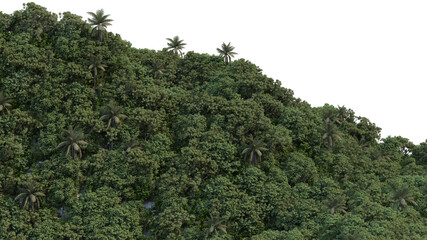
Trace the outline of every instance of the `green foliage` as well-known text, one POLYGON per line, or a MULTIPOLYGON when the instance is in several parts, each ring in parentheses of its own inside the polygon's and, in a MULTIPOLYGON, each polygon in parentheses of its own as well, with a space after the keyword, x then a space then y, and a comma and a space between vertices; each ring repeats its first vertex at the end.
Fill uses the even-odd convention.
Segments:
POLYGON ((107 120, 108 124, 107 125, 107 129, 111 127, 113 128, 117 128, 120 124, 121 123, 121 119, 123 119, 127 117, 126 115, 122 114, 123 110, 124 109, 119 106, 118 106, 113 102, 111 102, 104 106, 104 107, 101 112, 101 114, 103 114, 100 118, 100 120, 107 120))
POLYGON ((20 194, 16 196, 15 200, 19 199, 23 207, 23 208, 27 208, 32 210, 33 211, 38 208, 40 208, 40 203, 41 199, 39 198, 47 196, 42 192, 40 191, 34 182, 27 182, 23 187, 20 194))
POLYGON ((140 224, 142 213, 140 212, 142 207, 140 203, 131 201, 126 203, 121 204, 121 200, 117 195, 116 191, 107 187, 102 187, 93 192, 88 192, 81 196, 79 201, 75 203, 69 211, 67 218, 69 222, 82 227, 83 235, 88 239, 142 239, 142 227, 140 224))
POLYGON ((96 13, 90 12, 87 13, 93 18, 89 18, 88 20, 89 24, 93 26, 93 30, 97 30, 98 32, 98 40, 101 41, 103 40, 102 30, 103 31, 110 25, 113 20, 108 18, 109 16, 109 14, 105 15, 103 9, 99 9, 101 10, 97 10, 96 13))
POLYGON ((0 92, 0 114, 2 114, 6 112, 7 112, 8 108, 10 108, 12 106, 11 103, 12 99, 9 98, 5 96, 6 95, 2 92, 0 92))
POLYGON ((294 185, 300 182, 312 182, 316 178, 317 174, 317 169, 314 162, 311 158, 305 156, 304 154, 296 152, 292 152, 286 160, 284 160, 283 165, 285 171, 289 179, 290 184, 294 185))
POLYGON ((249 143, 246 147, 242 152, 242 155, 244 155, 245 159, 249 159, 248 160, 254 167, 257 163, 257 158, 259 163, 261 160, 263 150, 264 151, 268 151, 268 149, 262 146, 264 144, 258 139, 254 139, 252 135, 250 135, 249 138, 249 143))
POLYGON ((223 45, 219 56, 190 52, 182 54, 185 43, 179 38, 168 39, 168 47, 160 51, 133 48, 117 34, 105 32, 112 20, 101 10, 90 14, 89 24, 70 12, 62 13, 59 21, 56 15, 33 3, 27 3, 23 9, 10 14, 0 14, 0 239, 147 239, 147 234, 153 239, 308 239, 423 239, 427 234, 425 222, 427 216, 426 181, 427 142, 416 145, 401 136, 380 139, 380 129, 366 118, 343 106, 326 105, 316 108, 293 96, 292 90, 282 87, 280 82, 264 75, 259 67, 244 59, 230 60, 235 54, 232 45, 223 45), (97 31, 97 40, 90 35, 97 31))
POLYGON ((66 155, 70 155, 74 161, 75 157, 76 158, 78 152, 80 158, 82 157, 82 153, 81 148, 80 146, 89 144, 82 139, 84 139, 84 135, 82 131, 78 128, 77 127, 69 126, 68 130, 63 130, 64 135, 62 137, 63 142, 60 143, 57 147, 57 148, 61 148, 65 147, 67 150, 66 155))
POLYGON ((225 64, 227 65, 231 62, 231 58, 235 56, 233 55, 237 55, 237 53, 232 51, 235 49, 233 48, 235 47, 231 46, 231 43, 225 44, 224 42, 221 46, 221 48, 217 48, 217 50, 221 57, 225 58, 224 59, 225 64))
POLYGON ((182 42, 185 40, 180 40, 178 36, 175 36, 175 37, 171 39, 172 38, 167 38, 168 41, 170 41, 166 44, 168 45, 167 49, 168 49, 173 52, 173 53, 182 57, 183 55, 182 49, 183 50, 186 43, 182 42))
POLYGON ((408 186, 404 185, 406 186, 399 187, 395 186, 390 197, 390 199, 394 201, 393 207, 397 209, 398 209, 402 207, 407 208, 409 203, 413 205, 418 206, 418 205, 414 200, 409 190, 408 186))

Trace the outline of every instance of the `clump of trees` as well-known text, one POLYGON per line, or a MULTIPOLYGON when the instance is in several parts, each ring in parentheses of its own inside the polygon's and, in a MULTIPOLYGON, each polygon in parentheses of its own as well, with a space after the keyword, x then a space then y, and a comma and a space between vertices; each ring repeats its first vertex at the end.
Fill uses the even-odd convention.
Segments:
POLYGON ((345 107, 326 105, 316 108, 293 96, 293 92, 267 76, 255 65, 244 59, 231 60, 236 54, 230 42, 218 49, 219 56, 189 52, 182 54, 185 44, 179 37, 168 39, 168 47, 162 50, 134 49, 118 35, 104 30, 113 21, 101 10, 89 13, 88 23, 70 12, 63 13, 61 19, 35 3, 27 3, 23 9, 10 14, 0 14, 0 239, 147 239, 230 239, 423 239, 426 234, 426 184, 427 142, 415 145, 403 136, 381 138, 379 127, 345 107))

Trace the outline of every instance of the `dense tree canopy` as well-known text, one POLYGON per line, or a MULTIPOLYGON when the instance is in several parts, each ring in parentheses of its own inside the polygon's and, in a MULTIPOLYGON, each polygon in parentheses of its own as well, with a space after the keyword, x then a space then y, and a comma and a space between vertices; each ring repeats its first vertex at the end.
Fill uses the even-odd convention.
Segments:
POLYGON ((88 23, 78 16, 66 11, 60 18, 39 5, 28 3, 23 9, 10 14, 0 14, 0 239, 312 239, 425 239, 427 210, 426 187, 427 141, 416 146, 403 136, 381 138, 381 129, 364 117, 358 116, 350 108, 327 105, 314 108, 308 103, 293 96, 293 92, 262 73, 261 69, 247 60, 239 59, 232 62, 221 56, 188 52, 180 58, 179 53, 183 46, 183 41, 175 38, 177 47, 158 51, 133 48, 117 34, 102 31, 110 21, 95 26, 96 15, 109 20, 103 12, 91 14, 92 20, 88 23), (101 36, 92 37, 92 24, 101 36))

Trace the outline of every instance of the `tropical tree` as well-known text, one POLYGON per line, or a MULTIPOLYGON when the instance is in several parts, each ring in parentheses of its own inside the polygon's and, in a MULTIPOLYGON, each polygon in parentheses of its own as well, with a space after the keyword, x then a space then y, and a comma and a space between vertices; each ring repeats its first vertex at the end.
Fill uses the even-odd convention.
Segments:
POLYGON ((168 49, 177 55, 181 56, 182 57, 183 55, 182 50, 183 50, 186 43, 182 42, 185 40, 180 40, 178 36, 175 36, 173 39, 169 38, 166 39, 170 42, 167 43, 168 47, 166 48, 168 49))
POLYGON ((107 129, 111 127, 113 128, 117 128, 121 122, 121 119, 123 119, 127 117, 127 116, 123 114, 123 109, 120 105, 119 107, 115 102, 111 102, 107 104, 106 104, 101 111, 102 117, 101 115, 100 120, 105 121, 103 120, 108 120, 107 129))
POLYGON ((341 235, 342 239, 345 240, 358 240, 363 239, 362 235, 360 233, 358 229, 357 231, 356 231, 351 234, 347 232, 342 234, 341 235))
POLYGON ((90 12, 87 13, 93 18, 89 18, 88 20, 89 24, 93 26, 93 31, 97 30, 98 32, 98 40, 101 41, 102 41, 103 37, 102 38, 102 33, 107 27, 111 25, 111 22, 114 20, 107 18, 110 16, 109 14, 105 15, 103 9, 99 9, 101 10, 97 10, 96 13, 90 12))
POLYGON ((402 207, 407 208, 408 206, 408 202, 416 206, 418 206, 418 204, 416 203, 411 195, 411 193, 408 186, 406 185, 405 185, 401 187, 400 188, 396 186, 393 188, 392 193, 390 197, 390 199, 394 201, 393 208, 398 209, 402 207))
POLYGON ((206 240, 210 234, 214 233, 217 237, 220 231, 225 234, 227 233, 226 229, 226 225, 223 223, 227 220, 225 218, 210 214, 210 218, 209 220, 205 222, 205 227, 207 227, 207 231, 205 237, 206 240))
POLYGON ((257 158, 259 158, 259 161, 261 161, 262 153, 262 151, 267 151, 268 149, 262 146, 265 145, 260 140, 256 139, 255 140, 251 134, 248 141, 250 142, 242 152, 242 156, 243 154, 245 159, 249 156, 248 160, 252 163, 253 166, 255 166, 257 162, 257 158))
POLYGON ((10 104, 12 101, 13 100, 5 96, 5 95, 1 90, 0 95, 0 114, 7 111, 7 109, 11 107, 12 105, 10 104))
POLYGON ((84 138, 84 134, 79 128, 71 126, 69 126, 68 130, 63 130, 64 136, 63 134, 62 139, 63 141, 57 146, 57 150, 59 148, 66 147, 67 149, 66 155, 71 155, 71 156, 73 160, 76 158, 76 154, 79 153, 79 157, 81 158, 82 156, 82 152, 80 146, 83 145, 87 145, 88 143, 83 140, 84 138))
POLYGON ((345 121, 350 117, 350 115, 348 111, 345 106, 340 106, 338 105, 337 119, 339 123, 343 123, 345 121))
POLYGON ((134 138, 132 139, 127 142, 123 144, 123 146, 127 154, 135 150, 136 151, 141 151, 141 146, 138 141, 134 138))
POLYGON ((330 196, 329 198, 324 201, 324 206, 328 209, 329 213, 333 214, 337 213, 341 213, 345 214, 348 213, 344 210, 346 209, 345 204, 345 200, 341 197, 330 196))
POLYGON ((322 139, 322 143, 327 143, 328 149, 328 151, 331 151, 333 146, 334 146, 336 141, 341 139, 342 134, 337 131, 333 121, 325 121, 324 124, 324 129, 322 139))
POLYGON ((20 188, 21 192, 20 194, 16 196, 15 200, 20 200, 23 207, 28 209, 30 206, 32 211, 34 211, 36 207, 40 209, 40 197, 45 197, 45 194, 39 190, 37 186, 33 183, 31 182, 27 182, 21 189, 20 188))
POLYGON ((154 61, 151 66, 149 73, 153 74, 153 78, 157 79, 160 75, 164 74, 167 70, 167 69, 164 64, 163 64, 158 61, 154 61))
POLYGON ((387 161, 387 162, 391 161, 391 154, 387 152, 384 148, 380 147, 375 147, 377 148, 372 148, 369 152, 371 155, 371 159, 374 160, 383 161, 387 161))
POLYGON ((105 68, 107 68, 107 66, 101 62, 103 60, 99 57, 91 56, 89 62, 89 69, 93 69, 94 85, 94 91, 96 88, 96 84, 98 76, 98 70, 103 71, 105 71, 105 68))
POLYGON ((225 64, 228 65, 231 61, 231 57, 235 57, 233 56, 238 54, 235 52, 233 52, 234 48, 235 47, 231 46, 231 42, 227 44, 223 43, 221 46, 221 48, 217 48, 217 50, 221 57, 224 57, 225 64))
POLYGON ((328 107, 324 109, 323 114, 323 119, 325 123, 327 123, 329 122, 341 124, 341 122, 338 116, 338 114, 336 110, 333 106, 327 105, 328 107))

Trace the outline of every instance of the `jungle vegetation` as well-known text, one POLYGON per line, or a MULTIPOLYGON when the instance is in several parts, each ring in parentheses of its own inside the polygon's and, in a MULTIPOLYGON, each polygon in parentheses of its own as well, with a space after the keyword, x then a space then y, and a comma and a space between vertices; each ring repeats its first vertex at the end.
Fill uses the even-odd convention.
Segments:
POLYGON ((163 239, 424 239, 427 234, 427 181, 426 176, 427 142, 416 145, 402 136, 381 138, 381 129, 365 117, 359 116, 348 107, 327 105, 315 107, 293 95, 293 91, 282 86, 280 82, 264 75, 259 67, 244 59, 231 59, 236 53, 233 46, 223 43, 217 56, 183 51, 185 44, 179 37, 168 38, 163 50, 136 49, 118 35, 104 29, 114 21, 101 10, 89 13, 89 22, 69 12, 57 15, 34 3, 27 3, 23 9, 10 14, 0 13, 0 239, 163 239))

